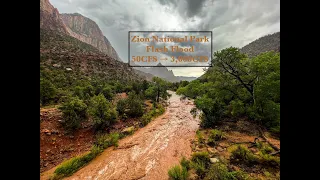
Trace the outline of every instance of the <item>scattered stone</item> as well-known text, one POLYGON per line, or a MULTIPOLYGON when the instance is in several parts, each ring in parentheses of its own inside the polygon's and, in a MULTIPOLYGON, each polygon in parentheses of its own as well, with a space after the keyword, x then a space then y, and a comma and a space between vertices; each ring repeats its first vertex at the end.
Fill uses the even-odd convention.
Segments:
POLYGON ((61 67, 61 65, 59 64, 53 64, 53 67, 61 67))
POLYGON ((69 68, 66 68, 67 71, 71 71, 73 69, 69 68))
POLYGON ((216 149, 221 152, 223 151, 223 150, 219 145, 216 149))
POLYGON ((219 152, 215 149, 213 148, 207 148, 208 152, 212 154, 215 154, 219 152))
POLYGON ((210 162, 212 163, 216 163, 220 161, 219 160, 218 158, 210 158, 210 162))
POLYGON ((48 153, 50 152, 50 149, 49 149, 45 152, 48 153))
POLYGON ((44 164, 44 167, 47 167, 48 165, 48 163, 44 164))
POLYGON ((69 136, 70 139, 74 139, 74 136, 70 135, 72 136, 69 136))

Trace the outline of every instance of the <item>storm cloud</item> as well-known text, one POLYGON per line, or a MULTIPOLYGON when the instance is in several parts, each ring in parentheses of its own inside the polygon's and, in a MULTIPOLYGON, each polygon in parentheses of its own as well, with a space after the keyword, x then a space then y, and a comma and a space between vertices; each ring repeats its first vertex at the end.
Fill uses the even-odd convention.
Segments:
MULTIPOLYGON (((128 62, 128 31, 212 31, 213 35, 213 52, 230 46, 241 47, 265 35, 280 31, 280 0, 196 0, 137 0, 133 1, 123 0, 112 0, 108 1, 100 0, 49 0, 61 13, 79 13, 95 21, 99 26, 104 34, 118 53, 120 57, 124 62, 128 62)), ((190 68, 178 67, 176 68, 167 68, 173 70, 174 74, 178 76, 199 76, 203 74, 203 68, 190 68)))

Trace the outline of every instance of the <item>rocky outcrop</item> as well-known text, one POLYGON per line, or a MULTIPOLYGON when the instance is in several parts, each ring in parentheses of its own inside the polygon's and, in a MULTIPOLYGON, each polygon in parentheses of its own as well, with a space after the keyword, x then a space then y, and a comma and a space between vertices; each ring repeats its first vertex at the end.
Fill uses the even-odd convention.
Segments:
POLYGON ((48 30, 52 30, 58 32, 68 34, 68 33, 67 29, 62 20, 60 17, 59 11, 50 4, 49 0, 40 0, 40 28, 48 30))
POLYGON ((100 51, 119 61, 121 61, 121 60, 117 53, 108 40, 103 34, 98 25, 92 20, 77 13, 73 13, 75 14, 61 14, 61 17, 63 21, 66 26, 68 33, 72 36, 80 40, 81 41, 91 45, 95 47, 100 51))

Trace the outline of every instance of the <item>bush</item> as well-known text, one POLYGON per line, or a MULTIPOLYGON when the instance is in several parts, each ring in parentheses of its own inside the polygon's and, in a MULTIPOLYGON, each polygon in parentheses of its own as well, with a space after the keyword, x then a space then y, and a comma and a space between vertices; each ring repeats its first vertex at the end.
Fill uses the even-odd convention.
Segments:
POLYGON ((259 153, 260 157, 260 163, 267 166, 280 166, 280 157, 274 156, 261 152, 259 153))
POLYGON ((121 99, 117 102, 116 109, 120 116, 121 115, 122 116, 126 111, 127 103, 126 99, 121 99))
POLYGON ((101 147, 104 149, 111 146, 116 146, 116 147, 118 146, 119 134, 117 133, 110 133, 112 134, 108 134, 98 135, 95 145, 96 143, 96 146, 101 147))
POLYGON ((184 157, 180 160, 180 164, 183 168, 184 167, 188 170, 191 168, 190 161, 188 160, 184 157))
POLYGON ((197 130, 196 133, 197 138, 199 143, 205 143, 205 139, 201 131, 199 130, 197 130))
POLYGON ((243 172, 241 171, 235 171, 229 172, 229 171, 226 165, 222 163, 216 163, 212 165, 211 166, 209 170, 204 179, 205 180, 245 180, 249 179, 249 176, 243 172))
POLYGON ((112 100, 114 95, 112 91, 112 88, 109 86, 107 86, 102 89, 102 93, 107 100, 112 100))
POLYGON ((90 104, 91 106, 89 111, 93 118, 94 126, 95 124, 96 129, 101 129, 111 125, 115 122, 116 122, 117 116, 115 109, 111 107, 111 103, 108 102, 102 94, 100 94, 97 96, 92 97, 90 104))
POLYGON ((46 105, 50 103, 56 96, 57 91, 55 87, 50 81, 46 79, 40 78, 40 102, 42 105, 46 105))
POLYGON ((215 145, 216 141, 218 141, 222 139, 224 135, 222 131, 215 129, 211 130, 210 132, 208 141, 210 145, 211 144, 215 145))
POLYGON ((76 96, 76 97, 69 98, 69 99, 67 102, 63 103, 61 107, 58 108, 62 111, 62 114, 64 121, 63 125, 68 129, 75 129, 79 127, 81 122, 81 121, 85 120, 87 113, 87 105, 81 100, 76 96))
POLYGON ((258 159, 249 149, 244 146, 240 145, 238 145, 236 149, 231 152, 231 154, 230 158, 232 161, 244 163, 248 165, 252 165, 258 163, 258 159))
POLYGON ((191 158, 191 167, 195 169, 197 175, 198 175, 202 178, 204 177, 210 164, 210 160, 208 152, 196 152, 195 154, 194 152, 191 158))
POLYGON ((172 180, 187 180, 188 176, 188 172, 186 168, 184 167, 182 167, 178 165, 177 165, 173 167, 168 171, 169 179, 172 180))
POLYGON ((144 111, 142 106, 143 102, 139 97, 137 94, 130 92, 127 99, 122 99, 117 102, 117 110, 120 116, 122 116, 125 114, 129 117, 138 117, 142 116, 144 111))

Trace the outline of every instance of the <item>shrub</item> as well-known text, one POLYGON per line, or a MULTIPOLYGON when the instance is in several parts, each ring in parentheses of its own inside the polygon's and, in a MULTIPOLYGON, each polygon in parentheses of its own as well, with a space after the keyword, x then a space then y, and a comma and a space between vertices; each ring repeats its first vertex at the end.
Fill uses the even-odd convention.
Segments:
POLYGON ((280 157, 274 156, 261 152, 259 153, 260 159, 261 164, 268 166, 280 166, 280 157))
POLYGON ((62 111, 62 113, 64 121, 64 126, 69 129, 75 129, 79 127, 81 121, 82 121, 86 118, 87 110, 87 105, 81 100, 76 96, 76 97, 69 98, 69 99, 67 102, 63 103, 61 107, 58 108, 62 111))
POLYGON ((199 143, 205 143, 205 140, 201 131, 197 130, 196 133, 197 138, 199 143))
POLYGON ((117 102, 117 110, 119 114, 121 116, 125 114, 129 117, 138 117, 142 116, 144 111, 142 106, 143 102, 139 97, 137 94, 130 92, 127 99, 122 99, 117 102))
POLYGON ((119 134, 117 133, 110 133, 112 134, 108 134, 98 135, 96 141, 96 146, 101 147, 104 149, 111 146, 116 146, 116 147, 118 146, 119 134))
POLYGON ((215 144, 215 142, 220 140, 222 139, 224 135, 222 131, 215 129, 214 129, 210 131, 208 142, 211 144, 215 144))
POLYGON ((50 81, 46 79, 40 78, 40 102, 42 105, 46 105, 50 103, 56 96, 57 91, 55 87, 50 81))
POLYGON ((180 165, 183 167, 184 167, 188 170, 191 168, 190 163, 189 159, 188 161, 184 156, 180 161, 180 165))
POLYGON ((195 154, 194 152, 191 158, 191 167, 195 169, 197 175, 198 175, 202 178, 204 177, 210 164, 210 160, 208 152, 196 152, 195 154))
POLYGON ((247 148, 245 146, 239 145, 238 145, 236 149, 231 152, 231 157, 229 158, 233 161, 245 163, 248 165, 250 165, 254 164, 258 162, 258 158, 247 148))
POLYGON ((143 105, 142 107, 143 102, 138 96, 137 94, 131 92, 131 93, 128 94, 127 104, 129 109, 129 110, 126 114, 131 117, 139 117, 143 115, 144 110, 143 109, 143 105))
POLYGON ((222 163, 216 163, 212 165, 211 165, 209 170, 204 179, 205 180, 245 180, 249 179, 249 176, 243 172, 241 171, 235 171, 229 172, 229 171, 226 165, 222 163))
POLYGON ((112 100, 112 99, 114 95, 112 91, 112 88, 109 86, 107 86, 102 89, 102 93, 107 100, 112 100))
POLYGON ((120 116, 121 114, 121 116, 125 114, 126 109, 127 105, 127 103, 126 99, 121 99, 117 102, 116 109, 119 114, 120 116))
POLYGON ((188 176, 188 172, 186 168, 184 167, 182 167, 178 165, 177 165, 173 167, 168 171, 169 179, 172 180, 187 180, 188 176))
POLYGON ((91 102, 91 106, 89 111, 93 118, 94 125, 96 126, 96 129, 101 129, 111 125, 116 121, 117 117, 117 115, 115 109, 111 107, 111 103, 108 102, 102 94, 100 94, 97 96, 92 97, 91 102))

